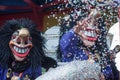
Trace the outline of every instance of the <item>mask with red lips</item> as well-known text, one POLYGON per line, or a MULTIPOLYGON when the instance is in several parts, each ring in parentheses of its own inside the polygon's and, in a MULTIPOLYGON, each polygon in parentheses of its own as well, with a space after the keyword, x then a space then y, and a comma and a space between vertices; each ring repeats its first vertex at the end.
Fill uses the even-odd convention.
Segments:
POLYGON ((9 43, 10 48, 13 53, 14 57, 17 61, 22 61, 28 56, 31 49, 33 45, 32 43, 32 39, 28 30, 29 29, 23 28, 22 28, 18 30, 13 33, 11 39, 9 43))
POLYGON ((96 43, 95 42, 100 34, 100 31, 98 27, 98 23, 96 22, 99 17, 100 17, 100 13, 96 12, 96 10, 92 11, 90 15, 86 18, 85 18, 83 22, 84 23, 83 27, 84 26, 82 31, 81 38, 85 46, 91 47, 92 46, 96 43), (92 14, 95 13, 94 15, 92 14))

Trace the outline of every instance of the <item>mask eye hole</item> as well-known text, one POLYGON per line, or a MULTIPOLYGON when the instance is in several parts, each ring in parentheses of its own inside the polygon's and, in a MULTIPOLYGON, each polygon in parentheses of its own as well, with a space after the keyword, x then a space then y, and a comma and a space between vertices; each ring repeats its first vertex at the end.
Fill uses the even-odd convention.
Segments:
POLYGON ((28 40, 25 40, 25 44, 28 44, 28 40))
POLYGON ((16 35, 14 35, 13 34, 12 39, 15 39, 16 37, 16 35))
POLYGON ((30 40, 31 41, 32 41, 32 37, 29 37, 25 39, 25 44, 28 44, 30 40))

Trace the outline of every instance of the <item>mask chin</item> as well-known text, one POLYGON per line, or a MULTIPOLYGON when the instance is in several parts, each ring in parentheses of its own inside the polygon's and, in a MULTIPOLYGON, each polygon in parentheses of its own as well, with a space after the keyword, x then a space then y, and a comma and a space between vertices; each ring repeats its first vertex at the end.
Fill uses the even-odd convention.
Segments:
POLYGON ((15 60, 18 61, 22 61, 26 59, 26 57, 21 57, 14 55, 15 60))

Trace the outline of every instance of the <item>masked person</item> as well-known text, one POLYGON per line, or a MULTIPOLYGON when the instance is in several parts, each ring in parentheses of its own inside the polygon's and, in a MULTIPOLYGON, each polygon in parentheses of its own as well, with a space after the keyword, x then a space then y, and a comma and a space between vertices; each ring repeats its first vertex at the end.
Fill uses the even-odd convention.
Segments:
POLYGON ((56 61, 51 58, 47 57, 44 53, 44 49, 43 43, 44 45, 44 40, 41 35, 41 32, 35 29, 38 27, 29 19, 25 19, 23 18, 21 19, 14 19, 6 21, 6 22, 2 27, 1 25, 0 34, 0 69, 0 80, 34 80, 39 76, 42 74, 42 67, 46 68, 47 69, 51 67, 55 67, 57 65, 56 61))
MULTIPOLYGON (((68 31, 64 33, 60 39, 60 50, 62 54, 62 62, 70 62, 74 60, 88 60, 93 63, 97 62, 100 63, 102 72, 105 76, 106 79, 113 79, 112 69, 111 68, 109 64, 109 58, 107 54, 109 53, 106 42, 106 36, 107 32, 105 26, 105 25, 100 12, 96 9, 92 9, 89 14, 88 16, 83 17, 81 16, 82 14, 76 18, 79 18, 79 20, 70 20, 70 18, 67 20, 71 21, 75 21, 77 23, 73 25, 72 24, 73 28, 68 31), (98 57, 96 55, 97 53, 98 57)), ((70 24, 72 22, 67 23, 69 22, 65 23, 70 26, 70 24)), ((65 24, 64 26, 61 27, 65 27, 65 24)), ((75 18, 73 17, 72 17, 73 19, 75 18)))

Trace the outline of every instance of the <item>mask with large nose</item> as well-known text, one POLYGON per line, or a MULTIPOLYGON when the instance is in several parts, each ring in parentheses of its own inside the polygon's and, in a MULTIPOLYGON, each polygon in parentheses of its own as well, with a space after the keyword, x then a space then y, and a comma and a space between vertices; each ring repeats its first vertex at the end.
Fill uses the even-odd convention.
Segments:
POLYGON ((22 61, 28 56, 31 49, 33 45, 32 43, 32 39, 30 35, 29 30, 26 28, 22 28, 18 30, 13 33, 11 39, 9 43, 10 48, 13 54, 15 59, 18 61, 22 61))

